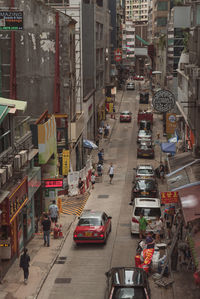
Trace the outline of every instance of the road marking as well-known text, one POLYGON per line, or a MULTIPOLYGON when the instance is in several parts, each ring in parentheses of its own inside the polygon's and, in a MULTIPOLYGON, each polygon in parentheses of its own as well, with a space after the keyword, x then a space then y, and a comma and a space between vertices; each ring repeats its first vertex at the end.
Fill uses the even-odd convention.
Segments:
POLYGON ((62 214, 73 215, 75 215, 80 216, 82 212, 89 197, 89 193, 86 193, 83 197, 75 198, 77 197, 72 198, 62 199, 62 214))

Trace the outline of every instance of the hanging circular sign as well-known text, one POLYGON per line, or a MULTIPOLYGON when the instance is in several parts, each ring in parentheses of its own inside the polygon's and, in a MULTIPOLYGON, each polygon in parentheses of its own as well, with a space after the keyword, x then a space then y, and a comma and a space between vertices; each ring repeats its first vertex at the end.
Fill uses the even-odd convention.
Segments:
POLYGON ((175 99, 174 95, 171 91, 167 90, 158 90, 154 95, 152 100, 152 104, 155 110, 159 111, 160 112, 167 112, 174 108, 175 104, 175 99))

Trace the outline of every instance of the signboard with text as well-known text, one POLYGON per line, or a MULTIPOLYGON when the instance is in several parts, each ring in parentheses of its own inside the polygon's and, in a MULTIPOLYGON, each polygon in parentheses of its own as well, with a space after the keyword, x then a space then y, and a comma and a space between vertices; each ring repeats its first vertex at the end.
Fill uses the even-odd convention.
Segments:
POLYGON ((174 134, 176 127, 177 123, 176 125, 176 114, 174 113, 166 113, 166 133, 169 134, 174 134))
POLYGON ((63 150, 62 155, 62 175, 68 175, 69 170, 70 166, 70 151, 68 150, 63 150))
POLYGON ((0 30, 6 30, 10 31, 11 30, 23 30, 23 12, 21 11, 0 11, 0 30))
POLYGON ((46 188, 63 188, 63 179, 47 179, 43 180, 43 187, 46 188))
POLYGON ((161 203, 163 204, 178 203, 179 197, 178 192, 173 192, 169 191, 171 192, 161 192, 161 203))
POLYGON ((152 101, 153 108, 158 111, 164 113, 169 111, 175 107, 175 99, 174 95, 171 91, 167 90, 158 90, 154 95, 152 101))

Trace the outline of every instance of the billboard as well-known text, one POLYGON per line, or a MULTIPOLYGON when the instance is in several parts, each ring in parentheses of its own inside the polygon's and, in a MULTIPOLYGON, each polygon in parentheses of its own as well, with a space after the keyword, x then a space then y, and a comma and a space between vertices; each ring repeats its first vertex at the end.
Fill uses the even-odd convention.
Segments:
POLYGON ((174 131, 175 133, 177 123, 176 122, 176 114, 174 113, 166 113, 166 133, 169 134, 174 134, 174 131))
POLYGON ((21 11, 0 11, 0 30, 6 30, 10 31, 11 30, 23 30, 23 12, 21 11))
POLYGON ((47 162, 54 153, 56 157, 57 155, 57 148, 56 129, 56 123, 55 118, 56 117, 52 116, 51 117, 48 121, 43 124, 39 124, 38 127, 38 140, 39 160, 39 164, 46 164, 47 162))

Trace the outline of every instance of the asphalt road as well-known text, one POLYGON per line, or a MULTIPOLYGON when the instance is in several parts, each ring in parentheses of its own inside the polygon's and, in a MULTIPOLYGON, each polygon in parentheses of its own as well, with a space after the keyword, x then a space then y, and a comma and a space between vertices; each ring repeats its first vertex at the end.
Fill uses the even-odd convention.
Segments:
MULTIPOLYGON (((74 223, 64 245, 59 257, 66 257, 64 264, 55 264, 44 284, 38 297, 40 299, 64 299, 103 299, 105 295, 106 285, 106 278, 104 273, 114 266, 134 266, 134 258, 138 240, 137 237, 132 238, 130 232, 130 224, 132 207, 129 206, 133 175, 133 167, 137 166, 136 151, 136 143, 137 127, 136 116, 138 109, 138 102, 136 98, 137 91, 126 91, 121 102, 120 111, 129 110, 133 112, 133 119, 131 123, 120 123, 116 120, 112 135, 104 148, 105 152, 104 175, 102 183, 96 184, 84 209, 105 210, 107 214, 112 216, 112 231, 109 237, 106 245, 92 245, 76 246, 73 241, 73 231, 77 222, 74 223), (109 183, 109 179, 106 173, 110 162, 114 164, 115 172, 112 186, 109 183), (61 279, 58 284, 55 280, 59 278, 61 279)), ((173 298, 170 290, 164 290, 155 287, 154 283, 151 283, 152 294, 152 298, 173 298)), ((154 163, 154 161, 148 161, 148 163, 154 163)))

